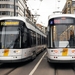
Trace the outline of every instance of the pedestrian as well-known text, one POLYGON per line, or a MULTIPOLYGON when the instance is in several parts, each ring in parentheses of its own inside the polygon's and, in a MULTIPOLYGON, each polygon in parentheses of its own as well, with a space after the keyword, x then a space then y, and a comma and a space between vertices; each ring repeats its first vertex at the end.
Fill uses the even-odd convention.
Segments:
POLYGON ((70 38, 69 43, 70 47, 73 47, 74 45, 74 31, 72 30, 70 30, 70 38))

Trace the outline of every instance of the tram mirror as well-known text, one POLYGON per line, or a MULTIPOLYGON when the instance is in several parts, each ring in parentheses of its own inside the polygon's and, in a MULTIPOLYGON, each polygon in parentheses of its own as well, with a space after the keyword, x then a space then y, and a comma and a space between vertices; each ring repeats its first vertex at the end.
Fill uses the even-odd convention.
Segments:
POLYGON ((47 28, 47 31, 49 31, 49 25, 47 28))
POLYGON ((0 50, 2 46, 1 42, 0 41, 0 50))

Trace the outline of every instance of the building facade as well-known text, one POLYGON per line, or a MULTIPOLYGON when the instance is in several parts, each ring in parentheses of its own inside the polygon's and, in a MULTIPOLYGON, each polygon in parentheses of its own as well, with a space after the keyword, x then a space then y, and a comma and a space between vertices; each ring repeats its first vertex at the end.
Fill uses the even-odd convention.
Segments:
POLYGON ((36 25, 42 32, 46 33, 47 29, 48 28, 40 24, 36 24, 36 25))
POLYGON ((27 17, 31 16, 31 14, 29 10, 28 9, 27 5, 26 4, 26 0, 0 0, 0 17, 5 16, 14 16, 14 5, 15 7, 15 16, 27 16, 27 17), (15 1, 15 2, 14 3, 14 1, 15 1))
POLYGON ((67 0, 65 5, 62 11, 63 14, 75 14, 75 0, 67 0))

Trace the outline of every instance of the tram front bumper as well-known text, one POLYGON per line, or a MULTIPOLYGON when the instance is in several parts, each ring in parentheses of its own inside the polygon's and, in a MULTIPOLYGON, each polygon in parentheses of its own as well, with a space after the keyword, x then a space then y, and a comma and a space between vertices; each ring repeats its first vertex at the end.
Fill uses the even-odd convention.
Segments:
POLYGON ((54 56, 49 56, 51 57, 47 57, 47 59, 49 62, 56 63, 75 63, 75 58, 69 57, 60 57, 54 58, 54 56))
POLYGON ((16 57, 12 58, 14 57, 0 57, 0 63, 13 63, 26 61, 30 59, 32 57, 22 58, 20 57, 22 56, 17 56, 17 59, 16 57))
POLYGON ((75 63, 75 60, 56 60, 48 59, 49 62, 54 63, 75 63))

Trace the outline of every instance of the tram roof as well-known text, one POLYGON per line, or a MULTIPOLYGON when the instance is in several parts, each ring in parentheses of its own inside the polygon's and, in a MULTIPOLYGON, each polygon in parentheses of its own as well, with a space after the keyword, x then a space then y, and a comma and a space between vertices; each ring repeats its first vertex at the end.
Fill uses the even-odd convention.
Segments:
POLYGON ((35 25, 31 22, 25 17, 21 17, 15 16, 12 17, 12 16, 8 17, 1 17, 0 20, 4 20, 7 19, 5 20, 9 19, 13 19, 14 21, 14 19, 23 21, 24 22, 25 22, 27 28, 37 32, 38 33, 44 36, 46 36, 43 32, 36 27, 36 25, 35 25))
POLYGON ((50 15, 48 19, 59 17, 71 17, 75 18, 75 14, 52 14, 54 15, 50 15))
POLYGON ((20 17, 12 16, 14 17, 11 16, 9 17, 0 17, 0 20, 9 19, 14 19, 18 20, 25 21, 24 18, 25 17, 20 17))

